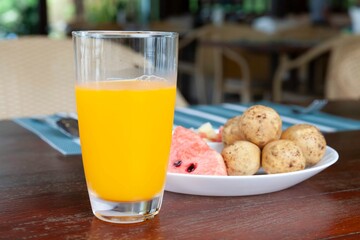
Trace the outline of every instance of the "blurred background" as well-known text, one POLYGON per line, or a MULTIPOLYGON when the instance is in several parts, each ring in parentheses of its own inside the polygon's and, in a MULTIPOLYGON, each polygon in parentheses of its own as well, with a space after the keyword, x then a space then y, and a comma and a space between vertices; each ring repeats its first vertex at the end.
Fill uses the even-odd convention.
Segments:
MULTIPOLYGON (((312 19, 318 23, 326 23, 331 14, 347 15, 350 8, 357 5, 358 1, 354 0, 293 0, 289 1, 283 0, 179 0, 175 1, 157 0, 0 0, 0 33, 2 38, 14 34, 20 35, 33 34, 48 34, 58 37, 68 34, 70 30, 81 28, 100 28, 141 29, 148 28, 160 21, 166 21, 175 25, 185 31, 215 21, 243 22, 250 24, 262 16, 273 16, 279 18, 283 18, 293 15, 301 15, 310 14, 311 8, 318 6, 324 10, 312 19)), ((343 21, 344 27, 349 23, 344 19, 337 19, 343 21)))
POLYGON ((359 4, 356 0, 227 0, 54 0, 0 0, 0 41, 30 35, 45 35, 56 39, 69 38, 73 30, 151 30, 176 31, 180 33, 180 54, 178 86, 188 102, 193 104, 202 103, 217 103, 227 101, 238 101, 245 102, 266 99, 280 101, 285 99, 298 100, 326 97, 326 77, 329 65, 329 55, 324 52, 309 60, 309 64, 304 71, 293 70, 282 72, 278 69, 285 66, 284 59, 295 59, 320 44, 340 35, 349 34, 357 34, 360 16, 357 12, 359 4), (273 96, 281 91, 281 97, 273 96))

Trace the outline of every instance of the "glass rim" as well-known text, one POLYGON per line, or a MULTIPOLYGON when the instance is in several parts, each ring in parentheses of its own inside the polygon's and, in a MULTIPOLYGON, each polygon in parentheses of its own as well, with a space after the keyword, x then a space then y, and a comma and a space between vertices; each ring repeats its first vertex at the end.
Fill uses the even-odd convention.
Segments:
POLYGON ((80 31, 72 31, 72 36, 75 37, 96 38, 100 39, 113 38, 138 38, 159 37, 170 37, 174 38, 178 37, 179 34, 176 32, 154 31, 114 31, 108 30, 110 31, 102 30, 82 30, 80 31))

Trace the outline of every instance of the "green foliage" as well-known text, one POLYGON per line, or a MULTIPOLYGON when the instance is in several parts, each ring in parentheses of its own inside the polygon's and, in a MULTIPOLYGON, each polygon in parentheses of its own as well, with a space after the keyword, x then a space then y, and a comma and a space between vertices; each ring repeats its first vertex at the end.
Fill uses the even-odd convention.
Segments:
POLYGON ((38 29, 38 23, 39 19, 38 12, 37 7, 38 9, 38 0, 0 0, 0 32, 10 33, 15 33, 20 35, 37 33, 38 29))
POLYGON ((243 11, 246 13, 252 13, 261 14, 266 12, 267 10, 268 4, 268 0, 255 0, 257 1, 251 0, 244 0, 243 3, 243 11))
POLYGON ((124 0, 84 0, 86 19, 88 21, 91 23, 104 23, 115 22, 118 9, 125 8, 126 5, 128 1, 124 0))

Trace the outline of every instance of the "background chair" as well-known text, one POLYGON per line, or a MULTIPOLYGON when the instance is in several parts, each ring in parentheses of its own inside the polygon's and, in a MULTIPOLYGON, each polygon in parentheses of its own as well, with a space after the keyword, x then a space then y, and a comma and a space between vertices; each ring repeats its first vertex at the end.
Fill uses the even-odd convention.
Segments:
POLYGON ((298 70, 299 75, 299 79, 303 84, 307 82, 307 75, 310 63, 325 53, 329 53, 329 58, 327 65, 327 70, 324 81, 325 85, 324 97, 328 99, 360 99, 360 64, 360 36, 352 35, 340 35, 342 36, 335 37, 320 44, 294 59, 289 59, 288 55, 282 55, 279 65, 275 73, 273 81, 273 100, 278 102, 282 100, 283 91, 282 87, 283 79, 293 70, 298 70))
POLYGON ((240 102, 248 102, 252 100, 254 91, 254 79, 258 79, 261 74, 263 79, 268 75, 265 69, 269 67, 268 57, 252 54, 242 49, 235 49, 231 47, 231 41, 241 40, 256 41, 263 40, 269 36, 253 29, 249 26, 240 24, 230 24, 228 23, 220 26, 214 25, 206 25, 190 32, 183 37, 179 44, 180 54, 188 46, 192 43, 196 42, 194 62, 186 61, 179 61, 179 74, 184 73, 192 76, 195 82, 196 93, 199 103, 219 103, 223 101, 225 93, 235 93, 240 95, 240 102), (213 80, 212 88, 210 91, 211 97, 209 102, 207 92, 211 77, 213 80), (266 66, 262 70, 258 71, 258 67, 266 66))
POLYGON ((37 37, 24 37, 14 40, 0 41, 0 48, 0 119, 47 114, 51 114, 57 112, 75 112, 74 79, 75 74, 73 56, 73 47, 71 39, 57 40, 52 40, 45 37, 35 36, 37 37))
POLYGON ((360 100, 360 36, 348 36, 346 37, 340 38, 336 45, 333 49, 329 65, 328 73, 325 88, 325 97, 329 99, 335 100, 336 99, 343 100, 347 99, 360 100))
MULTIPOLYGON (((71 39, 53 40, 46 37, 38 36, 34 37, 23 37, 14 40, 0 41, 0 119, 39 115, 47 115, 59 112, 76 112, 75 95, 74 89, 75 79, 73 44, 71 39)), ((177 104, 184 107, 188 104, 178 91, 177 104)))
POLYGON ((187 107, 189 105, 188 101, 187 101, 179 90, 180 89, 177 89, 176 96, 176 107, 187 107))

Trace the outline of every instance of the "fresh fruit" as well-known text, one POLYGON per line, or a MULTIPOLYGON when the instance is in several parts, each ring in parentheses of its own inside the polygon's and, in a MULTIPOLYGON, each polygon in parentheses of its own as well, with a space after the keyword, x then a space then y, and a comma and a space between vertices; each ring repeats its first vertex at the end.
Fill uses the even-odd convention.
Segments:
POLYGON ((225 145, 229 145, 232 144, 237 141, 242 140, 241 136, 240 135, 240 126, 239 122, 241 117, 240 115, 229 119, 228 120, 225 124, 224 124, 222 132, 222 141, 225 145))
POLYGON ((221 155, 213 149, 208 146, 208 145, 198 134, 191 130, 180 126, 179 126, 174 129, 172 140, 170 155, 170 159, 168 168, 168 172, 177 173, 191 174, 206 175, 227 175, 225 164, 221 155))
POLYGON ((221 142, 222 138, 221 133, 221 129, 218 130, 220 131, 216 131, 211 124, 211 123, 208 122, 203 124, 197 129, 197 132, 204 140, 212 142, 221 142))
POLYGON ((268 143, 274 140, 278 140, 280 138, 282 130, 282 121, 278 113, 272 108, 261 105, 254 105, 246 110, 242 115, 240 119, 240 137, 244 140, 250 141, 251 142, 262 148, 268 143))
POLYGON ((222 155, 226 164, 228 175, 234 176, 243 175, 253 175, 259 170, 260 166, 260 157, 261 153, 260 148, 256 145, 250 142, 246 141, 237 141, 232 144, 225 146, 222 152, 222 155))
POLYGON ((307 124, 298 124, 290 127, 285 130, 282 134, 281 139, 287 139, 292 141, 296 143, 301 149, 306 159, 306 166, 312 166, 319 162, 325 154, 326 148, 326 141, 324 137, 320 131, 314 126, 307 124))
POLYGON ((270 174, 290 172, 302 170, 305 168, 306 160, 299 146, 296 145, 293 141, 287 140, 276 140, 269 143, 263 148, 262 155, 262 166, 266 173, 270 174))

